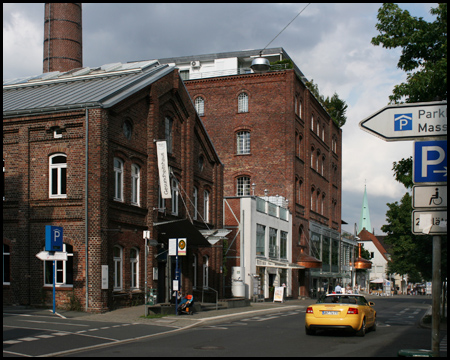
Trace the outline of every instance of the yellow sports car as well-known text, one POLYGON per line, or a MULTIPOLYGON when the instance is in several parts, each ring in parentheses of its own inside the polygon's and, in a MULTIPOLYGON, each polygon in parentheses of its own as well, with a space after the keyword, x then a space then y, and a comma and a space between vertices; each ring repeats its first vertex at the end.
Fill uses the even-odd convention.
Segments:
POLYGON ((357 336, 364 336, 367 328, 376 331, 376 312, 373 308, 374 302, 368 302, 364 296, 353 294, 327 294, 324 298, 320 299, 317 303, 308 307, 306 312, 305 321, 305 326, 306 334, 310 335, 314 335, 317 330, 336 329, 355 331, 357 336))

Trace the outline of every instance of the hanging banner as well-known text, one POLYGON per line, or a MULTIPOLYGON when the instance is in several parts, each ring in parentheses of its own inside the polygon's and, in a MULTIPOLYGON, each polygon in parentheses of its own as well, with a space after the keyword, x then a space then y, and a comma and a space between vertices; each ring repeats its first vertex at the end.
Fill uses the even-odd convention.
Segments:
POLYGON ((156 141, 157 151, 157 156, 159 175, 161 194, 162 199, 171 199, 170 176, 168 168, 167 147, 166 141, 156 141))

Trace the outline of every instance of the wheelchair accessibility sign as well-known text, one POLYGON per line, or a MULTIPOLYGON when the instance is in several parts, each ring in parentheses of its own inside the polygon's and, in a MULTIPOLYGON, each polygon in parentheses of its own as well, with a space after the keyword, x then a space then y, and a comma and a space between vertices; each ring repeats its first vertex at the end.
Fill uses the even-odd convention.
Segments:
POLYGON ((434 183, 447 182, 447 140, 439 140, 437 141, 416 141, 414 145, 413 183, 434 183))
POLYGON ((429 185, 419 186, 415 185, 413 188, 413 201, 412 206, 414 209, 421 208, 447 208, 447 186, 441 185, 429 185))

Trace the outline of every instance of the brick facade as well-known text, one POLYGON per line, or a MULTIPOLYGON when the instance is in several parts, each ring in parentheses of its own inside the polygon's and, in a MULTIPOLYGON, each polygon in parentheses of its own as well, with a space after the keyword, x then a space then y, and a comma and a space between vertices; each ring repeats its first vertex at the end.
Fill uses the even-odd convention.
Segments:
MULTIPOLYGON (((270 196, 281 195, 289 201, 289 208, 293 215, 292 243, 293 262, 298 259, 301 247, 306 247, 309 243, 308 239, 309 221, 313 221, 340 232, 341 228, 341 179, 342 157, 341 149, 342 131, 337 127, 317 100, 299 79, 293 70, 283 70, 264 73, 228 76, 190 80, 186 81, 186 85, 194 101, 200 95, 204 100, 204 114, 201 118, 204 123, 225 166, 224 179, 224 196, 237 196, 237 178, 243 176, 249 177, 251 184, 255 184, 255 196, 263 196, 266 188, 270 196), (237 133, 241 131, 250 131, 250 154, 237 154, 237 133), (238 98, 241 93, 248 94, 248 112, 238 112, 238 98)), ((300 271, 299 276, 294 276, 293 293, 304 295, 308 286, 304 272, 300 271)))
MULTIPOLYGON (((52 303, 52 286, 44 286, 44 264, 34 256, 45 248, 45 225, 63 226, 64 232, 64 244, 73 248, 73 284, 57 286, 57 307, 86 306, 86 229, 88 234, 88 311, 101 312, 126 304, 143 303, 144 279, 147 275, 149 288, 158 288, 167 293, 164 277, 154 280, 153 269, 165 269, 166 255, 154 256, 168 248, 154 247, 149 248, 147 274, 144 275, 144 248, 143 230, 150 230, 152 239, 164 242, 153 223, 192 217, 194 209, 192 203, 194 185, 199 191, 198 211, 203 212, 203 189, 210 192, 210 228, 222 228, 223 178, 223 167, 175 69, 148 87, 136 92, 109 109, 95 108, 30 115, 21 117, 9 116, 3 118, 3 155, 5 171, 3 214, 3 243, 7 245, 10 252, 10 281, 3 286, 3 303, 32 305, 52 303), (167 115, 173 119, 173 151, 169 156, 169 164, 180 185, 178 215, 171 215, 172 203, 168 199, 165 211, 158 211, 158 172, 154 140, 165 138, 164 128, 167 115), (49 197, 49 158, 59 152, 67 157, 67 198, 53 198, 49 197), (114 157, 123 161, 123 201, 114 200, 114 157), (131 203, 131 164, 137 164, 140 169, 140 191, 139 206, 131 203), (114 291, 114 246, 119 246, 121 253, 122 288, 114 291), (138 250, 138 287, 131 290, 131 249, 138 250), (102 290, 101 265, 109 266, 108 290, 102 290), (132 124, 131 138, 126 138, 123 130, 125 120, 132 124), (204 160, 203 167, 197 166, 200 156, 204 160), (61 133, 62 137, 54 137, 55 128, 61 133), (88 185, 87 213, 85 178, 88 185), (86 134, 88 134, 88 148, 86 149, 86 134), (86 167, 86 151, 88 155, 88 163, 86 167)), ((214 247, 188 247, 187 261, 183 261, 182 268, 184 291, 192 291, 194 275, 201 282, 202 274, 203 256, 208 256, 210 286, 220 289, 221 243, 214 247), (195 254, 198 259, 198 268, 195 275, 191 261, 195 254)), ((200 218, 193 223, 199 228, 206 228, 200 218)))

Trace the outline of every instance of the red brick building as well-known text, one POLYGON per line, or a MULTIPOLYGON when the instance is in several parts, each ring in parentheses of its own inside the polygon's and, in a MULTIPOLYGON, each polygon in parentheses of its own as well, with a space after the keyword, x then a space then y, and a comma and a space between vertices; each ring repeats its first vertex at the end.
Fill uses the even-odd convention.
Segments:
POLYGON ((62 226, 64 231, 64 249, 68 254, 68 261, 57 261, 56 294, 58 307, 80 306, 88 311, 99 312, 127 304, 143 303, 145 278, 149 288, 157 288, 159 301, 167 301, 171 293, 172 260, 167 255, 168 238, 187 236, 188 250, 182 261, 182 283, 185 291, 192 291, 196 284, 206 281, 208 286, 220 290, 221 242, 212 247, 198 230, 222 228, 223 194, 223 167, 209 137, 175 68, 154 61, 110 64, 96 68, 80 68, 65 72, 51 72, 38 76, 3 82, 3 155, 4 167, 3 246, 4 256, 3 302, 13 304, 52 304, 52 262, 39 260, 35 255, 44 249, 46 225, 62 226), (163 201, 160 197, 155 140, 166 140, 172 197, 163 201), (149 248, 149 255, 145 256, 144 230, 150 230, 151 238, 158 241, 158 246, 149 248), (143 272, 147 261, 147 273, 143 272))
MULTIPOLYGON (((251 68, 252 60, 260 55, 260 50, 243 51, 162 59, 160 63, 168 63, 178 67, 201 118, 225 167, 224 178, 224 196, 279 196, 286 200, 293 217, 292 240, 292 262, 301 262, 301 249, 322 260, 322 247, 329 246, 324 259, 329 279, 336 278, 339 271, 333 259, 338 259, 339 245, 335 248, 334 241, 339 242, 341 227, 341 205, 342 131, 333 121, 320 103, 305 85, 306 78, 293 62, 291 70, 279 65, 273 65, 269 71, 262 73, 254 73, 251 68), (310 243, 315 233, 319 238, 318 249, 310 243), (332 253, 336 255, 328 261, 327 256, 332 253)), ((314 276, 309 270, 295 270, 292 287, 294 294, 307 295, 314 276)), ((291 59, 282 48, 264 49, 263 56, 271 62, 291 59)))

